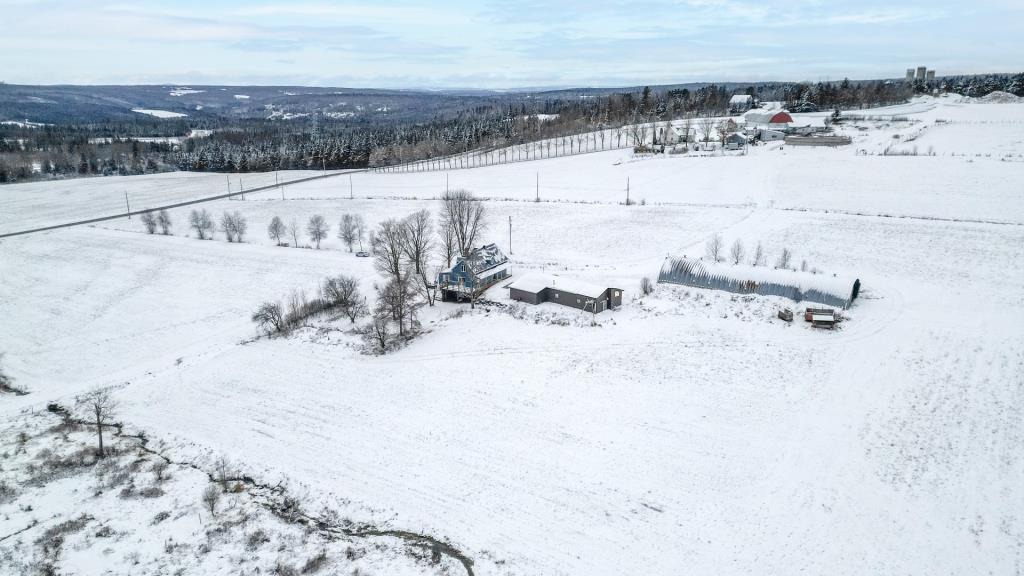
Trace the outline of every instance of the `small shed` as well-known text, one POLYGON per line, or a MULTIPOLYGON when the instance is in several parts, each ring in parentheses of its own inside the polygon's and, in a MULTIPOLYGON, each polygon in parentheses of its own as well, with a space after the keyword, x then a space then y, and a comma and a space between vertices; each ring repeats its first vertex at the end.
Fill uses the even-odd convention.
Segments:
POLYGON ((550 302, 567 306, 590 312, 601 312, 620 306, 622 302, 622 289, 600 286, 565 277, 535 273, 526 275, 509 285, 510 299, 535 305, 545 302, 550 302))

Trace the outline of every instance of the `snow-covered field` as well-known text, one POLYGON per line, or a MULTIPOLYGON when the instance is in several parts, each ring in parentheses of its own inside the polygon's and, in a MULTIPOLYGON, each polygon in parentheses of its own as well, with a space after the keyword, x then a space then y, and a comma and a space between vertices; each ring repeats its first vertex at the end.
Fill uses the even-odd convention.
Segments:
MULTIPOLYGON (((174 237, 148 236, 134 219, 0 240, 0 346, 6 369, 31 394, 0 397, 0 413, 18 423, 0 431, 6 446, 17 425, 46 417, 20 413, 101 385, 115 385, 123 422, 184 461, 224 454, 258 478, 289 477, 312 500, 332 504, 356 521, 445 539, 474 560, 475 574, 1013 574, 1024 565, 1024 372, 1024 163, 1002 159, 999 150, 1019 150, 1024 106, 925 99, 887 113, 950 119, 921 134, 981 152, 979 157, 857 155, 857 149, 883 150, 891 130, 866 119, 861 144, 833 150, 762 146, 743 156, 635 160, 622 151, 450 172, 446 184, 488 197, 489 238, 507 251, 512 218, 512 278, 532 269, 625 289, 624 307, 592 318, 568 307, 512 305, 500 284, 475 311, 447 303, 423 310, 424 335, 386 356, 365 355, 347 320, 321 321, 287 338, 258 339, 248 316, 259 303, 301 288, 311 294, 323 278, 340 273, 356 275, 367 293, 379 279, 370 262, 347 253, 333 234, 342 213, 356 211, 372 223, 439 205, 446 174, 359 174, 343 176, 288 187, 204 206, 214 213, 239 210, 250 222, 245 244, 187 237, 187 209, 173 211, 174 237), (764 246, 772 262, 784 247, 813 267, 860 278, 865 289, 838 331, 824 332, 774 318, 787 301, 663 285, 645 298, 638 291, 642 276, 656 277, 665 255, 702 255, 705 240, 713 234, 764 246), (303 222, 315 213, 325 215, 333 231, 320 250, 277 247, 264 233, 272 216, 303 222), (978 138, 979 122, 1005 127, 978 138), (644 205, 623 206, 627 177, 632 199, 644 205)), ((225 183, 224 175, 173 175, 17 185, 0 189, 0 230, 63 222, 128 192, 146 201, 173 200, 225 183)), ((40 508, 38 528, 0 543, 0 555, 28 550, 47 526, 79 516, 90 500, 72 494, 64 509, 40 508)), ((391 551, 379 551, 359 568, 370 574, 462 570, 458 564, 412 563, 391 551)), ((28 492, 0 508, 0 538, 21 527, 28 492)), ((60 567, 67 573, 89 573, 90 565, 71 554, 60 567)), ((325 543, 302 542, 289 562, 300 563, 325 543)), ((171 493, 194 507, 201 482, 171 493)), ((131 538, 112 544, 121 574, 131 538)), ((210 573, 230 573, 235 563, 197 564, 210 573)), ((0 462, 0 479, 25 464, 0 462)), ((161 542, 155 527, 142 539, 161 542)))

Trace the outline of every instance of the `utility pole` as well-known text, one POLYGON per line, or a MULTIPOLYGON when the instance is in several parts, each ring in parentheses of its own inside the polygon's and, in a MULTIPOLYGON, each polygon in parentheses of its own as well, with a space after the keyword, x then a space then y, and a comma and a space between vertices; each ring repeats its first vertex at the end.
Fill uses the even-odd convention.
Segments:
POLYGON ((539 172, 537 172, 536 175, 536 191, 535 202, 539 202, 539 172))
POLYGON ((128 195, 126 191, 124 193, 125 196, 127 216, 130 221, 131 218, 131 214, 130 207, 128 199, 128 195))
POLYGON ((446 175, 446 188, 445 186, 446 195, 449 191, 449 176, 447 172, 446 171, 445 177, 446 175))
POLYGON ((353 184, 351 172, 349 176, 350 186, 350 200, 355 198, 354 197, 353 184))
POLYGON ((513 254, 512 245, 512 219, 510 215, 509 217, 509 254, 513 254))
POLYGON ((627 177, 626 199, 626 205, 630 205, 630 186, 629 177, 627 177))

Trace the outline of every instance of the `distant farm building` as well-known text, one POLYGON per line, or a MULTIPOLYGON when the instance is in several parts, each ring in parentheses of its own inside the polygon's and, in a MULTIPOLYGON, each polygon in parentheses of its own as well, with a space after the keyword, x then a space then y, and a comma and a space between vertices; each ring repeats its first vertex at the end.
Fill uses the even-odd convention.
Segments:
POLYGON ((753 98, 751 95, 743 94, 739 94, 731 96, 729 103, 729 107, 730 113, 742 113, 751 109, 753 104, 753 98))
POLYGON ((737 293, 782 296, 798 302, 808 301, 847 309, 857 297, 860 290, 860 280, 836 276, 739 264, 735 265, 682 257, 667 259, 661 270, 658 281, 701 288, 714 289, 737 293))
POLYGON ((686 143, 696 140, 696 133, 695 129, 691 127, 688 129, 683 125, 671 125, 671 130, 666 133, 664 143, 669 144, 686 143))
POLYGON ((761 128, 778 129, 783 130, 795 121, 792 117, 786 110, 772 110, 768 111, 752 110, 743 115, 745 123, 748 128, 761 128))
POLYGON ((725 137, 724 146, 727 150, 739 150, 745 148, 747 144, 747 137, 737 132, 734 132, 729 134, 725 137))
POLYGON ((510 286, 510 299, 531 304, 550 302, 567 306, 590 312, 601 312, 622 305, 622 290, 614 287, 605 287, 563 277, 533 273, 516 280, 510 286))
POLYGON ((757 136, 761 141, 769 142, 767 141, 774 141, 783 140, 785 137, 785 133, 777 130, 763 129, 759 129, 755 131, 757 136))
POLYGON ((437 285, 441 292, 442 300, 451 301, 471 300, 498 281, 510 276, 510 263, 506 257, 494 243, 474 249, 466 258, 459 257, 454 265, 449 269, 439 273, 437 279, 437 285))
POLYGON ((818 146, 833 147, 849 145, 853 140, 847 136, 835 136, 837 135, 823 136, 785 136, 785 144, 795 146, 818 146))

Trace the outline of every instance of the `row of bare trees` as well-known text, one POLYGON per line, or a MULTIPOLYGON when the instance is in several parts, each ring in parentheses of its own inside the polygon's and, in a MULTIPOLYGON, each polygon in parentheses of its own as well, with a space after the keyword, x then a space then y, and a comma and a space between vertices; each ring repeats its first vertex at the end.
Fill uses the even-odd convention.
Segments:
MULTIPOLYGON (((723 253, 725 249, 724 241, 721 235, 717 233, 706 241, 705 249, 706 257, 716 262, 728 261, 736 265, 744 262, 747 254, 745 246, 741 239, 736 239, 729 248, 728 259, 723 253)), ((767 256, 760 241, 756 245, 749 262, 753 266, 767 266, 767 256)), ((781 269, 791 269, 793 257, 792 251, 785 246, 777 259, 774 267, 781 269)), ((800 267, 804 271, 808 271, 808 265, 805 259, 800 267)), ((809 271, 817 273, 816 268, 809 271)))
POLYGON ((159 226, 162 235, 169 235, 171 230, 172 222, 167 210, 161 210, 157 213, 147 211, 141 215, 141 220, 148 234, 155 234, 159 226))
MULTIPOLYGON (((272 219, 267 228, 268 237, 275 241, 276 245, 281 246, 285 245, 284 240, 290 238, 292 247, 300 247, 300 236, 304 231, 295 217, 287 225, 280 217, 275 215, 272 219)), ((327 237, 330 227, 322 215, 317 214, 310 217, 304 228, 305 232, 316 249, 320 248, 321 241, 327 237)))

